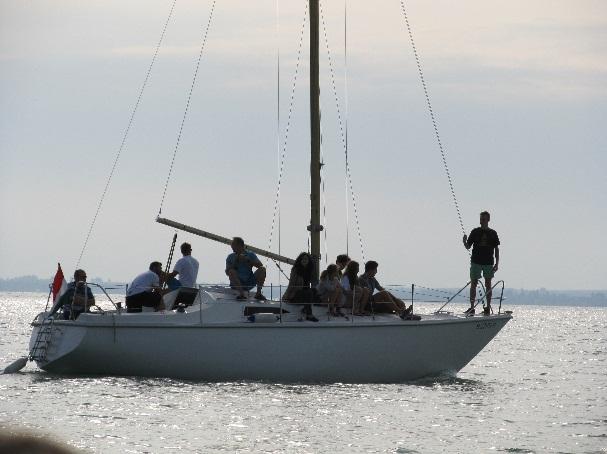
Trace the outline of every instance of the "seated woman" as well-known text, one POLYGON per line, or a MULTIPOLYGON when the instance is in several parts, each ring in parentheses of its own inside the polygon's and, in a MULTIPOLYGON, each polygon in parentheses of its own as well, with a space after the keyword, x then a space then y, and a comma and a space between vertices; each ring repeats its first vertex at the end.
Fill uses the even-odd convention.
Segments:
POLYGON ((341 280, 341 285, 346 296, 346 302, 347 306, 352 306, 352 315, 364 315, 366 306, 369 298, 369 289, 360 287, 358 278, 359 266, 358 262, 354 261, 350 261, 346 267, 344 274, 341 280))
POLYGON ((302 311, 305 315, 307 320, 316 322, 319 320, 312 314, 312 304, 317 302, 317 295, 315 289, 311 288, 311 281, 315 265, 310 254, 303 252, 297 257, 291 270, 288 287, 282 297, 283 300, 292 304, 304 304, 302 311))
POLYGON ((339 280, 339 273, 337 265, 331 264, 320 274, 320 281, 317 287, 318 292, 321 302, 328 304, 330 314, 334 316, 344 316, 340 309, 343 304, 342 299, 345 300, 339 280))
POLYGON ((412 307, 407 309, 406 304, 381 286, 375 277, 378 269, 378 263, 372 260, 365 263, 365 271, 359 278, 359 282, 361 286, 369 290, 370 300, 374 303, 389 303, 393 311, 397 313, 402 317, 409 315, 412 311, 412 307), (373 293, 377 290, 377 293, 373 293))

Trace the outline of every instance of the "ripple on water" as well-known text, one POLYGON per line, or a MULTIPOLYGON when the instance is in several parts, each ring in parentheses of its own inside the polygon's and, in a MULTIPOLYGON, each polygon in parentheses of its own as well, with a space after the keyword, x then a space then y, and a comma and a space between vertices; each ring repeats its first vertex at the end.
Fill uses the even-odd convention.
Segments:
MULTIPOLYGON (((18 426, 42 430, 89 452, 105 453, 174 451, 187 452, 373 452, 419 453, 434 452, 599 452, 605 445, 607 426, 604 410, 607 406, 607 381, 604 364, 607 360, 604 328, 607 324, 607 309, 583 308, 572 312, 566 308, 516 307, 514 320, 460 374, 417 380, 409 383, 384 385, 333 384, 327 385, 276 384, 253 382, 208 383, 161 378, 111 377, 62 377, 41 372, 29 365, 23 373, 0 377, 0 427, 18 426)), ((0 357, 7 364, 25 352, 29 338, 29 323, 44 304, 46 295, 0 294, 0 306, 7 312, 0 325, 0 357)))

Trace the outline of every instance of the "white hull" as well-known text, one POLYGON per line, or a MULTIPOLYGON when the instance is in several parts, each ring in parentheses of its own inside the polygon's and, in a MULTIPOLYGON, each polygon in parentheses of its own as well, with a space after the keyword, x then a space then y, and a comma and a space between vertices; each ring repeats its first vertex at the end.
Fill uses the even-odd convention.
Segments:
MULTIPOLYGON (((356 383, 379 382, 400 382, 427 376, 457 372, 476 356, 510 319, 511 315, 464 317, 449 315, 424 316, 421 321, 404 321, 393 315, 382 315, 375 317, 356 317, 354 322, 343 319, 323 320, 317 323, 297 320, 298 307, 289 306, 291 314, 283 316, 283 323, 251 323, 243 315, 244 306, 251 304, 225 299, 221 301, 206 301, 186 313, 170 311, 166 313, 83 315, 76 321, 55 321, 53 337, 47 349, 46 358, 37 360, 41 369, 60 374, 90 374, 168 377, 214 381, 259 380, 278 382, 345 382, 356 383), (228 322, 213 320, 212 314, 236 313, 240 319, 228 322)), ((41 325, 36 323, 31 339, 33 344, 41 325)), ((256 306, 270 307, 278 305, 267 303, 256 306)))

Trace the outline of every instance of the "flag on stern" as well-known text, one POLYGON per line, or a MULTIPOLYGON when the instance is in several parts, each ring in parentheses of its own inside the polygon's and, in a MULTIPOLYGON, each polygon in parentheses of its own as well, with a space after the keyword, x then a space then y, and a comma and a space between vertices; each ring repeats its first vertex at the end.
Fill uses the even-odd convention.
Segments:
POLYGON ((52 309, 54 309, 56 305, 59 301, 61 296, 66 292, 67 288, 67 284, 63 274, 62 269, 58 262, 58 268, 52 283, 53 306, 52 309))

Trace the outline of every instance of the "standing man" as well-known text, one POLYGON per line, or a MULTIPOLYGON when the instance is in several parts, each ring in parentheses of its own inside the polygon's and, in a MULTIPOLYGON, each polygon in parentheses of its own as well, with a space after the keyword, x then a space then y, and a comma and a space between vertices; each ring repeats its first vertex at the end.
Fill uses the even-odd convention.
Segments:
POLYGON ((167 284, 170 290, 174 290, 180 287, 195 287, 199 266, 199 262, 191 256, 192 248, 190 244, 185 241, 180 247, 183 257, 177 261, 172 272, 167 275, 167 284), (179 274, 179 279, 174 278, 179 274))
POLYGON ((234 237, 232 241, 231 246, 233 253, 229 254, 226 260, 226 274, 229 278, 231 288, 238 290, 239 293, 236 299, 246 299, 244 291, 248 291, 257 285, 257 291, 254 298, 261 301, 265 301, 266 297, 262 294, 262 289, 265 282, 266 274, 266 269, 254 253, 250 251, 245 250, 245 244, 243 239, 239 237, 234 237), (253 267, 257 268, 256 272, 251 271, 253 267))
POLYGON ((490 315, 491 309, 491 295, 492 297, 491 283, 494 273, 498 270, 499 260, 499 247, 500 241, 496 231, 488 227, 490 216, 489 212, 485 211, 480 213, 480 226, 472 230, 468 238, 464 233, 463 240, 464 245, 468 250, 473 246, 471 259, 470 274, 471 283, 470 292, 470 300, 471 306, 465 313, 472 316, 475 312, 474 309, 478 279, 483 275, 485 282, 487 304, 484 308, 483 315, 490 315), (494 251, 495 253, 495 265, 494 262, 494 251))

